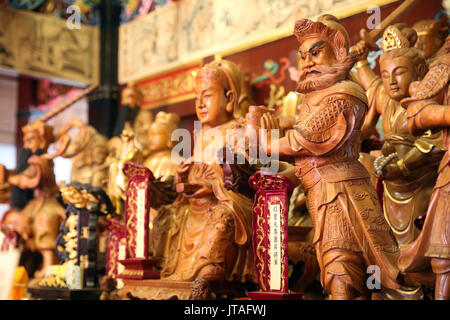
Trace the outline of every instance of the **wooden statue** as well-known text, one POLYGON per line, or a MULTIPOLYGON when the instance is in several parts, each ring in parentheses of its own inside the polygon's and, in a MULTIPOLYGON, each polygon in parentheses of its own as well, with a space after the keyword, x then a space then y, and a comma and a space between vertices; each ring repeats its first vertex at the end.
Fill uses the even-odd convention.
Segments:
POLYGON ((423 20, 418 22, 414 24, 413 28, 417 33, 418 38, 414 46, 419 49, 423 51, 424 57, 428 63, 432 62, 435 58, 439 50, 443 46, 446 37, 448 33, 448 22, 444 19, 437 20, 423 20))
MULTIPOLYGON (((89 125, 89 135, 87 143, 84 142, 82 134, 77 135, 69 147, 69 152, 72 147, 78 148, 80 144, 85 144, 81 152, 72 157, 71 156, 72 163, 71 182, 79 182, 85 184, 89 184, 94 187, 100 187, 106 189, 109 168, 106 159, 108 155, 108 140, 93 127, 89 125)), ((62 155, 67 158, 67 155, 62 155)))
MULTIPOLYGON (((354 56, 349 54, 349 38, 345 29, 332 15, 323 15, 316 22, 306 19, 298 20, 295 25, 294 33, 300 44, 298 55, 299 78, 297 91, 306 94, 299 110, 298 121, 293 130, 288 130, 285 136, 274 142, 278 142, 280 156, 295 158, 295 172, 306 193, 308 209, 312 219, 315 232, 313 241, 321 271, 321 282, 325 293, 331 294, 332 299, 363 299, 371 297, 366 285, 367 265, 378 265, 381 270, 381 286, 396 289, 400 286, 397 282, 398 270, 396 263, 398 257, 399 249, 391 230, 384 219, 378 200, 367 171, 358 160, 362 124, 367 110, 367 98, 362 87, 349 79, 349 72, 355 61, 354 56)), ((261 117, 261 129, 277 129, 278 124, 268 112, 261 117)), ((261 144, 268 153, 276 153, 262 135, 261 144)))
POLYGON ((134 121, 133 125, 133 129, 135 133, 135 140, 137 147, 141 150, 144 161, 149 157, 151 153, 150 146, 150 138, 149 131, 154 119, 153 120, 153 115, 151 111, 147 109, 141 108, 140 109, 134 121))
POLYGON ((409 133, 406 123, 406 111, 400 106, 400 100, 408 96, 408 88, 410 83, 423 77, 427 69, 421 50, 412 47, 417 38, 416 32, 402 24, 387 27, 383 35, 382 46, 383 52, 380 58, 380 64, 381 78, 377 77, 365 58, 369 50, 366 41, 362 40, 353 48, 359 59, 356 65, 357 71, 361 82, 366 90, 369 103, 369 110, 363 126, 363 136, 368 136, 373 130, 380 115, 382 115, 382 126, 384 133, 385 141, 382 148, 382 155, 375 160, 374 164, 377 176, 382 177, 383 193, 383 202, 385 217, 394 233, 400 246, 411 243, 417 236, 419 231, 414 225, 414 219, 425 213, 437 175, 437 166, 443 154, 442 149, 442 136, 439 132, 432 134, 427 132, 420 136, 415 137, 409 133))
POLYGON ((129 82, 122 92, 121 97, 121 109, 117 118, 113 133, 113 136, 119 137, 124 129, 127 122, 132 126, 140 110, 140 106, 143 100, 143 95, 141 90, 140 90, 135 82, 129 82))
MULTIPOLYGON (((182 165, 177 175, 177 183, 178 198, 171 204, 161 207, 154 221, 151 236, 152 256, 162 260, 161 280, 157 287, 140 296, 153 299, 166 299, 175 295, 180 299, 211 296, 203 291, 218 283, 218 289, 223 290, 225 282, 241 283, 254 280, 254 274, 251 245, 251 199, 226 189, 222 180, 222 168, 217 162, 217 152, 225 146, 226 129, 235 129, 241 126, 235 117, 239 117, 240 70, 234 63, 222 60, 206 64, 196 75, 196 109, 197 115, 203 126, 202 135, 196 138, 202 139, 202 148, 196 149, 202 157, 202 163, 190 161, 182 165), (176 289, 175 285, 168 286, 167 282, 176 283, 192 283, 192 289, 176 289), (210 130, 222 133, 222 140, 205 139, 210 130)), ((139 292, 136 288, 130 295, 139 297, 139 292)))
POLYGON ((148 246, 149 242, 150 208, 151 196, 151 185, 154 179, 153 175, 149 169, 143 165, 127 162, 124 166, 123 171, 128 180, 127 184, 124 216, 124 220, 126 228, 126 250, 125 257, 118 262, 124 266, 124 270, 118 274, 118 278, 139 280, 148 279, 159 279, 159 272, 153 268, 160 262, 156 259, 149 259, 149 251, 148 246))
POLYGON ((167 180, 170 176, 174 177, 178 167, 171 159, 171 150, 173 146, 173 142, 171 138, 173 131, 178 128, 178 126, 180 119, 178 115, 174 113, 168 113, 161 111, 156 116, 155 121, 151 124, 148 132, 149 140, 148 147, 150 151, 150 156, 142 163, 151 170, 155 178, 159 178, 163 181, 167 180))
POLYGON ((2 222, 7 225, 12 225, 15 229, 27 242, 32 242, 29 249, 39 251, 42 255, 43 261, 40 269, 30 276, 43 277, 47 267, 57 262, 55 251, 55 243, 60 224, 64 218, 64 209, 56 199, 56 195, 58 191, 53 170, 53 159, 64 154, 70 156, 79 152, 86 144, 82 143, 68 152, 68 148, 71 140, 68 133, 71 128, 79 128, 82 138, 81 140, 86 142, 89 135, 86 124, 77 119, 70 120, 59 132, 54 133, 53 127, 49 126, 45 122, 69 107, 75 102, 84 97, 97 88, 92 86, 83 91, 76 97, 51 110, 33 122, 26 125, 22 128, 23 134, 24 149, 26 150, 26 165, 14 174, 9 174, 8 183, 26 192, 30 190, 33 194, 33 198, 27 200, 23 209, 19 210, 12 210, 2 222), (53 155, 48 153, 49 144, 59 142, 53 155))
MULTIPOLYGON (((50 142, 54 141, 52 127, 40 122, 34 122, 23 127, 22 129, 24 136, 24 147, 35 153, 38 148, 42 148, 44 154, 39 156, 35 154, 28 159, 28 165, 27 169, 20 173, 9 177, 9 183, 23 189, 34 189, 34 198, 30 200, 23 210, 10 213, 5 224, 8 224, 16 219, 20 221, 25 219, 31 223, 31 230, 33 241, 33 245, 32 249, 37 250, 42 254, 43 260, 42 266, 33 276, 38 278, 44 275, 46 267, 56 263, 55 245, 56 238, 58 234, 59 226, 64 217, 64 209, 55 198, 58 191, 53 170, 53 163, 52 158, 47 158, 47 149, 50 142)), ((21 229, 20 224, 17 228, 21 229)))
POLYGON ((436 300, 450 300, 450 168, 449 155, 450 145, 450 93, 449 89, 450 71, 450 40, 448 36, 445 47, 446 54, 437 58, 422 81, 412 83, 410 87, 411 98, 402 99, 402 105, 407 108, 408 122, 408 127, 412 134, 417 135, 428 129, 436 130, 444 129, 446 152, 439 167, 439 175, 434 188, 422 230, 417 239, 410 245, 402 250, 399 259, 399 267, 403 272, 424 273, 431 268, 436 277, 434 296, 436 300))
POLYGON ((75 182, 61 187, 58 197, 65 208, 65 218, 59 229, 59 234, 56 240, 56 244, 55 248, 60 262, 48 273, 46 277, 38 282, 37 285, 47 287, 61 286, 70 289, 74 289, 93 288, 98 287, 98 251, 98 221, 100 216, 110 213, 113 209, 108 197, 103 189, 86 184, 75 182), (74 269, 68 266, 76 266, 74 269))
POLYGON ((123 172, 123 169, 126 162, 131 161, 140 164, 143 160, 141 150, 135 145, 135 134, 128 123, 126 123, 125 127, 120 136, 120 141, 114 138, 109 141, 115 144, 109 149, 111 150, 107 160, 109 165, 108 182, 108 194, 115 209, 116 215, 123 216, 124 204, 126 196, 125 194, 128 180, 123 172))

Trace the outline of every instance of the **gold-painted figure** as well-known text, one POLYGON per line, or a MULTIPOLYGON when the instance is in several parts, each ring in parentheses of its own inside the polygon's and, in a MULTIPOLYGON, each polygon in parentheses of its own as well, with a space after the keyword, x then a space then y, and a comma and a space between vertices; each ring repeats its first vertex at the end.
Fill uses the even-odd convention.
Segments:
POLYGON ((178 128, 180 119, 178 115, 174 113, 159 112, 156 116, 155 120, 150 126, 148 134, 150 155, 144 160, 143 164, 151 170, 155 178, 159 179, 163 181, 167 180, 170 176, 175 177, 178 166, 172 159, 171 151, 173 146, 172 136, 172 132, 178 128))

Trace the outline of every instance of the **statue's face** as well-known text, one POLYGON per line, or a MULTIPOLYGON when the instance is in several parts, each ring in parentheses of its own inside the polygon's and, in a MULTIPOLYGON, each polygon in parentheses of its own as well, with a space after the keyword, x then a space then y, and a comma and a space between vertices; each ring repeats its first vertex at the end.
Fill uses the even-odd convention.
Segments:
POLYGON ((123 89, 121 103, 123 105, 128 105, 132 108, 140 104, 140 98, 138 93, 134 89, 130 88, 123 89))
POLYGON ((35 130, 30 130, 24 135, 23 140, 24 144, 24 148, 30 150, 34 153, 38 150, 41 145, 42 141, 42 139, 35 130))
POLYGON ((438 35, 432 34, 428 34, 424 35, 420 35, 414 46, 415 47, 423 51, 424 57, 426 59, 430 58, 433 55, 438 51, 443 44, 443 42, 438 35))
POLYGON ((144 131, 148 131, 149 128, 153 121, 153 117, 151 113, 143 110, 141 110, 136 117, 135 121, 134 122, 134 131, 137 133, 143 133, 144 131))
POLYGON ((226 96, 224 87, 218 82, 200 78, 196 82, 196 113, 199 120, 204 124, 213 127, 221 125, 231 120, 232 114, 226 110, 227 108, 228 100, 226 96))
POLYGON ((141 110, 136 117, 135 121, 134 122, 134 129, 138 142, 143 146, 147 146, 148 144, 148 135, 149 129, 153 121, 153 117, 151 113, 146 111, 141 110))
POLYGON ((315 77, 320 76, 320 71, 316 70, 315 66, 327 66, 332 67, 337 61, 334 52, 330 44, 316 37, 312 37, 307 39, 302 42, 299 48, 297 57, 298 59, 298 69, 300 73, 305 72, 305 78, 302 80, 312 79, 315 77))
POLYGON ((380 64, 381 77, 385 88, 390 98, 399 101, 403 98, 409 96, 408 89, 411 82, 417 80, 415 68, 410 59, 406 57, 397 57, 392 59, 384 59, 380 64))
POLYGON ((158 128, 158 126, 153 126, 150 128, 149 135, 149 147, 152 152, 154 152, 164 150, 170 148, 171 138, 171 136, 168 131, 161 128, 158 128))

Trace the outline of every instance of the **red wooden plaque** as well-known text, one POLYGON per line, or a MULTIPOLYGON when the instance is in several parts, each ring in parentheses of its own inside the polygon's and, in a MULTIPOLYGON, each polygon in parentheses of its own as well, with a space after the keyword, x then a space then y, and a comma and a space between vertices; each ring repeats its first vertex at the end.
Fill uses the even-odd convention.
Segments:
POLYGON ((125 266, 125 270, 119 274, 119 278, 126 279, 150 279, 159 278, 159 273, 153 270, 153 266, 158 262, 154 259, 148 260, 149 223, 150 201, 150 184, 154 178, 152 173, 147 167, 130 162, 126 162, 123 171, 129 180, 126 193, 125 210, 125 216, 126 238, 127 245, 126 252, 126 258, 119 261, 125 266))
POLYGON ((250 292, 249 296, 253 299, 280 300, 298 299, 303 295, 293 294, 289 294, 288 283, 288 257, 287 220, 289 200, 288 195, 293 189, 287 178, 279 175, 266 175, 258 172, 249 179, 249 183, 256 192, 252 210, 253 212, 252 226, 253 230, 253 243, 254 263, 258 281, 260 288, 260 292, 250 292))

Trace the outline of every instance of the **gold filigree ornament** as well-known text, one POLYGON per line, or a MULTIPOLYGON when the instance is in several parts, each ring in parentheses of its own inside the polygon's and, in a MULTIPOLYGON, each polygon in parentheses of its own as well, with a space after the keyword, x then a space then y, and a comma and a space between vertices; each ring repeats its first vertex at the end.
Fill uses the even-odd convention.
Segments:
POLYGON ((387 27, 383 34, 382 43, 381 47, 382 47, 383 52, 386 52, 395 49, 405 48, 409 48, 410 46, 409 40, 401 33, 399 29, 394 26, 391 26, 387 27))

